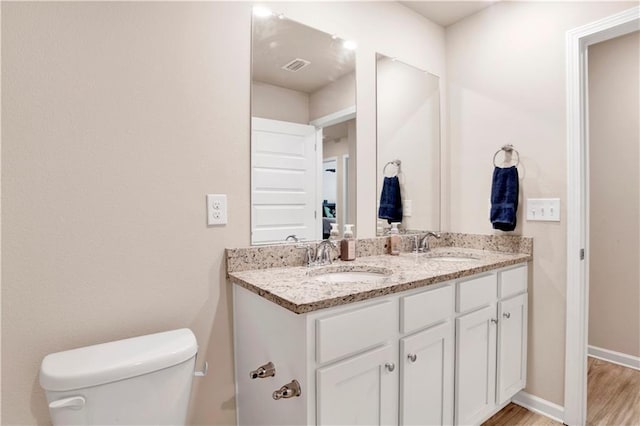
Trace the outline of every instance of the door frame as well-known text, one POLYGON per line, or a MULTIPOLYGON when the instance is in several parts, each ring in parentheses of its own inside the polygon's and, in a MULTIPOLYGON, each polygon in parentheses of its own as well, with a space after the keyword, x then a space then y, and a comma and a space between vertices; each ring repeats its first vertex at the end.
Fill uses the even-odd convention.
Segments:
POLYGON ((566 33, 567 165, 567 272, 565 366, 564 423, 568 425, 582 425, 586 423, 587 403, 587 366, 589 278, 588 274, 589 256, 589 157, 587 69, 588 61, 588 47, 593 44, 618 37, 640 29, 640 5, 589 24, 571 30, 566 33))

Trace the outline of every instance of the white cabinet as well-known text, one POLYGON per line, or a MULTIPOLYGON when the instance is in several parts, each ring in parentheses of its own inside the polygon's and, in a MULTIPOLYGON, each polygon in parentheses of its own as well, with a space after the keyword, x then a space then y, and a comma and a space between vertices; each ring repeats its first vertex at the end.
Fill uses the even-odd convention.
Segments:
POLYGON ((443 323, 400 340, 400 363, 401 367, 400 386, 400 425, 450 425, 453 421, 453 329, 451 321, 443 323))
POLYGON ((444 283, 299 315, 285 309, 242 287, 234 286, 234 329, 238 424, 247 425, 422 425, 481 424, 526 384, 527 298, 526 292, 527 265, 520 265, 444 283), (274 400, 271 393, 295 379, 300 385, 300 396, 274 400), (253 379, 249 372, 269 362, 275 365, 275 376, 253 379))
POLYGON ((511 297, 498 300, 495 296, 495 285, 491 284, 486 277, 458 283, 458 300, 466 300, 466 306, 474 307, 485 306, 470 313, 460 315, 456 320, 455 403, 455 423, 459 425, 479 424, 508 402, 516 393, 526 386, 527 316, 527 299, 526 288, 527 266, 519 266, 499 271, 496 277, 501 297, 511 297), (493 298, 487 297, 487 292, 478 293, 477 289, 467 290, 479 282, 493 294, 493 298), (465 295, 470 296, 465 299, 459 296, 465 295))
POLYGON ((389 344, 384 347, 366 352, 365 354, 348 359, 317 370, 317 425, 388 425, 397 423, 397 372, 395 362, 396 357, 393 349, 389 344))
POLYGON ((527 324, 527 294, 525 293, 506 300, 500 301, 498 305, 499 330, 498 341, 497 403, 502 404, 512 398, 519 390, 523 389, 526 383, 527 324))
POLYGON ((456 319, 456 423, 461 425, 478 424, 492 412, 495 406, 496 338, 497 333, 495 304, 484 308, 456 319))

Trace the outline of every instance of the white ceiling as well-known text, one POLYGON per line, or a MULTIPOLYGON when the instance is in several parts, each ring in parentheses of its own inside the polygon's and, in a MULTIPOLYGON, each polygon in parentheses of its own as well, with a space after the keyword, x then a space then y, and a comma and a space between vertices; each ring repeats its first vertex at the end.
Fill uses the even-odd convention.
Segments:
POLYGON ((400 3, 432 21, 444 27, 448 26, 460 20, 492 5, 498 1, 477 0, 479 1, 400 1, 400 3))
POLYGON ((254 81, 258 81, 307 93, 312 93, 346 75, 353 72, 355 68, 355 51, 343 48, 343 41, 328 34, 287 19, 280 19, 275 16, 261 18, 255 18, 253 26, 252 67, 254 81), (295 58, 307 60, 310 64, 296 72, 290 72, 280 68, 295 58))

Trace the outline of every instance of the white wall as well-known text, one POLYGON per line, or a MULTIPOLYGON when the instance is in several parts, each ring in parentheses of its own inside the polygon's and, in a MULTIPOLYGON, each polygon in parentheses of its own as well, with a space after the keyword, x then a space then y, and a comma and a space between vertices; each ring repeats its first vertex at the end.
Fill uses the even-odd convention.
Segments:
POLYGON ((636 32, 591 46, 588 51, 589 101, 590 213, 590 251, 589 318, 589 345, 640 357, 640 237, 640 32, 636 32))
MULTIPOLYGON (((2 424, 48 424, 45 398, 37 379, 39 364, 46 353, 179 327, 193 328, 200 345, 200 362, 207 359, 212 367, 208 377, 196 381, 190 422, 197 424, 234 424, 235 417, 230 286, 225 279, 224 248, 249 245, 250 165, 250 54, 251 2, 127 3, 54 2, 2 3, 2 351, 2 424), (226 227, 206 227, 205 200, 206 193, 228 193, 229 223, 226 227)), ((406 58, 426 69, 444 70, 444 30, 394 2, 350 3, 272 3, 272 7, 305 24, 358 41, 357 65, 358 93, 358 220, 360 237, 375 233, 375 51, 406 58)))
POLYGON ((306 93, 273 85, 267 83, 256 81, 252 81, 251 106, 251 114, 255 117, 305 124, 309 124, 309 95, 306 93))
MULTIPOLYGON (((449 175, 451 204, 450 208, 451 230, 460 232, 493 233, 488 215, 493 153, 503 144, 513 143, 521 155, 521 200, 530 197, 560 197, 563 213, 566 192, 565 93, 565 34, 568 30, 634 6, 637 3, 591 2, 500 2, 447 28, 447 61, 450 161, 449 175)), ((530 277, 528 379, 527 392, 561 405, 564 393, 564 347, 566 279, 566 222, 563 214, 561 223, 525 222, 521 203, 516 233, 534 237, 534 259, 530 277)))

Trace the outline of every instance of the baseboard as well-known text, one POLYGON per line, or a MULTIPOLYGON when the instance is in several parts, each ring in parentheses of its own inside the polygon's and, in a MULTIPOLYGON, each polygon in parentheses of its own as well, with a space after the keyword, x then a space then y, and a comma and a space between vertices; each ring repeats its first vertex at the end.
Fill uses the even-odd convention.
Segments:
POLYGON ((564 414, 564 407, 530 394, 523 391, 521 391, 512 398, 512 402, 529 410, 559 422, 563 424, 564 414))
POLYGON ((640 357, 639 357, 605 349, 589 345, 588 348, 588 354, 589 356, 619 365, 637 370, 640 370, 640 357))

